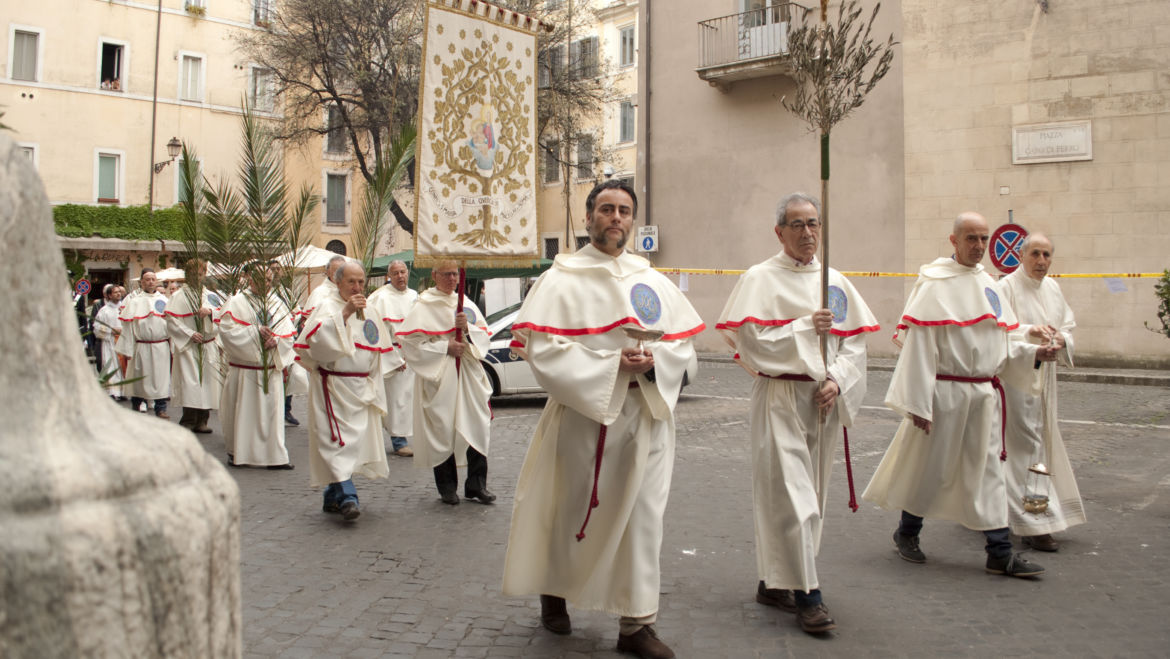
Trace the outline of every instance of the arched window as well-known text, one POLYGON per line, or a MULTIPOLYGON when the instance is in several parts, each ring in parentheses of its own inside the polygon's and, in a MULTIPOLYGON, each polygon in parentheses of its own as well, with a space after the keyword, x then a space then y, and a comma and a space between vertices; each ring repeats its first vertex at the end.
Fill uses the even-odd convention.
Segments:
POLYGON ((346 257, 346 246, 341 240, 331 240, 325 247, 327 250, 346 257))

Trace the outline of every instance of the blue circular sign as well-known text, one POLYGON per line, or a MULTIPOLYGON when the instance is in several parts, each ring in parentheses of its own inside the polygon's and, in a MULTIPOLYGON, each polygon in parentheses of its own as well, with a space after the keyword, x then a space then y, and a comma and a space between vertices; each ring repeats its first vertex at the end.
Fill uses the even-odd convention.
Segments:
POLYGON ((997 228, 992 234, 990 240, 990 256, 993 264, 1003 273, 1009 274, 1021 265, 1020 248, 1028 233, 1024 228, 1016 224, 1008 223, 997 228))
POLYGON ((76 283, 75 288, 76 292, 81 295, 85 295, 89 293, 91 289, 91 285, 89 281, 85 279, 81 279, 76 283))
POLYGON ((366 319, 363 326, 363 333, 368 343, 372 346, 378 343, 380 336, 377 324, 371 319, 366 319))
POLYGON ((650 236, 645 236, 642 240, 642 245, 643 251, 649 251, 653 248, 654 244, 654 239, 650 236))
POLYGON ((158 313, 163 313, 166 307, 166 303, 167 303, 165 299, 159 299, 154 302, 154 307, 158 313))
POLYGON ((848 300, 846 295, 842 289, 836 286, 829 286, 828 291, 828 309, 833 313, 833 323, 842 323, 846 320, 848 308, 848 300))
POLYGON ((475 324, 477 321, 477 315, 473 307, 469 306, 464 306, 463 312, 466 316, 469 324, 475 324))
POLYGON ((656 323, 661 318, 662 308, 660 300, 656 292, 649 286, 639 282, 632 287, 630 295, 630 300, 635 313, 643 323, 651 325, 656 323))
POLYGON ((986 287, 984 292, 997 318, 1001 317, 1002 311, 1001 304, 997 294, 991 287, 986 287))
POLYGON ((212 292, 208 294, 208 302, 213 306, 218 308, 222 306, 222 300, 216 293, 212 292))

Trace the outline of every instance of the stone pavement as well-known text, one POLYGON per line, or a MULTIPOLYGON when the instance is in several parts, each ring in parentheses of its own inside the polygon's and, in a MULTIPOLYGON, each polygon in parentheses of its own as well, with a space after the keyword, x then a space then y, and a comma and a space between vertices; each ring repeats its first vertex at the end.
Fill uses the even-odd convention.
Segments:
MULTIPOLYGON (((1059 554, 1030 554, 1049 570, 1041 580, 1019 580, 983 573, 982 535, 949 523, 928 522, 921 540, 929 562, 918 566, 898 559, 890 539, 898 515, 864 503, 851 515, 840 450, 818 565, 826 601, 840 628, 821 639, 801 633, 790 615, 756 604, 747 413, 750 378, 735 364, 702 363, 698 379, 685 392, 677 409, 678 449, 662 554, 662 597, 658 631, 680 657, 1073 655, 1080 656, 1167 656, 1170 640, 1170 435, 1167 387, 1061 383, 1062 425, 1090 521, 1057 536, 1064 542, 1059 554)), ((615 617, 572 609, 574 634, 559 638, 539 628, 537 598, 507 599, 499 591, 514 485, 544 398, 518 397, 494 401, 489 482, 499 499, 494 507, 465 502, 453 507, 440 504, 430 471, 413 469, 410 459, 392 458, 389 481, 356 480, 364 514, 353 525, 321 512, 321 494, 308 487, 307 432, 289 428, 288 445, 296 471, 230 470, 241 487, 244 650, 247 657, 617 657, 615 617)), ((850 434, 859 497, 896 428, 897 417, 880 407, 890 373, 872 371, 863 419, 850 434)), ((219 432, 200 438, 213 455, 224 456, 219 432)), ((304 398, 296 398, 296 414, 305 420, 304 398)))

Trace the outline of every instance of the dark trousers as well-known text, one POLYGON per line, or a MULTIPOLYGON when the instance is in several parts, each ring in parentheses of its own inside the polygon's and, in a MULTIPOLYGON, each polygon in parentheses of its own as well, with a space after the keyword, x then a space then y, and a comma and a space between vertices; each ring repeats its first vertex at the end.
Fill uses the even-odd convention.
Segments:
MULTIPOLYGON (((467 476, 465 482, 465 497, 467 492, 479 492, 485 490, 488 469, 486 457, 474 448, 469 446, 466 451, 467 467, 467 476)), ((458 480, 455 455, 452 455, 440 465, 433 468, 436 485, 440 494, 457 492, 458 486, 458 480)))
MULTIPOLYGON (((985 549, 988 555, 996 558, 1000 558, 1011 555, 1012 549, 1008 527, 1003 528, 983 531, 986 541, 985 549)), ((923 518, 902 510, 898 532, 904 536, 915 537, 919 535, 923 526, 923 518)))

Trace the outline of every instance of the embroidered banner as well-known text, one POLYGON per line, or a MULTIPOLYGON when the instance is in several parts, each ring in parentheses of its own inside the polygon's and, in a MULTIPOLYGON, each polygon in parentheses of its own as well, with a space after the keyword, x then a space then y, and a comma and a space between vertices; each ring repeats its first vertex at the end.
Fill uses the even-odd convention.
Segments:
POLYGON ((536 137, 535 132, 537 31, 543 25, 529 17, 476 0, 429 0, 427 5, 423 65, 419 98, 419 141, 417 151, 415 252, 416 263, 431 263, 440 258, 453 258, 470 264, 525 265, 539 258, 536 194, 536 137))

